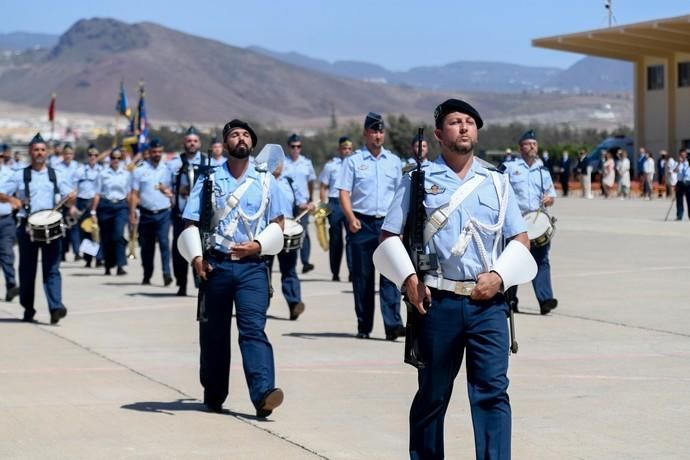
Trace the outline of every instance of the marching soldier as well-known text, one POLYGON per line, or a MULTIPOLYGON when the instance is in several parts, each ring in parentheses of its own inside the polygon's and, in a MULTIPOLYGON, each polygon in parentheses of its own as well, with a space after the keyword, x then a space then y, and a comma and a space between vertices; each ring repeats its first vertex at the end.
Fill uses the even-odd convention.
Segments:
MULTIPOLYGON (((281 289, 285 299, 288 304, 290 315, 290 320, 296 320, 305 311, 305 305, 301 297, 301 285, 296 271, 297 261, 299 253, 298 249, 294 249, 287 251, 284 249, 277 255, 281 277, 281 289)), ((293 211, 295 208, 296 194, 291 180, 283 175, 284 155, 275 159, 266 165, 268 172, 272 174, 275 178, 280 191, 283 195, 285 206, 283 210, 283 216, 290 219, 294 219, 293 211)), ((270 277, 272 272, 274 257, 272 254, 264 257, 268 267, 270 277)), ((311 202, 309 210, 316 208, 311 202)), ((258 164, 260 159, 256 159, 258 164)))
POLYGON ((398 286, 404 286, 408 300, 418 310, 419 350, 424 366, 418 369, 418 389, 410 410, 410 459, 444 459, 444 420, 455 380, 465 354, 467 380, 477 459, 511 459, 511 410, 507 392, 508 382, 509 333, 506 318, 508 308, 501 291, 517 282, 525 282, 516 273, 528 278, 537 270, 528 251, 529 243, 518 206, 505 176, 484 166, 474 158, 474 150, 483 122, 478 112, 464 100, 448 99, 435 109, 435 135, 441 147, 441 156, 424 166, 426 195, 424 199, 424 253, 437 261, 437 269, 432 269, 419 276, 400 238, 410 215, 411 177, 406 174, 389 209, 382 227, 382 242, 374 254, 378 269, 398 286), (504 239, 511 241, 501 253, 504 239))
MULTIPOLYGON (((341 167, 336 186, 339 191, 340 204, 348 222, 348 226, 351 233, 353 293, 358 324, 357 338, 368 338, 373 328, 375 288, 375 271, 372 259, 372 253, 377 246, 382 224, 394 195, 399 186, 402 176, 400 158, 383 147, 385 138, 384 121, 381 115, 371 112, 365 118, 363 134, 365 145, 346 159, 341 167)), ((392 282, 382 275, 379 283, 381 309, 387 340, 393 340, 406 334, 400 315, 400 292, 392 282)))
POLYGON ((345 159, 351 155, 353 147, 351 140, 346 136, 341 136, 338 141, 338 155, 333 158, 325 164, 319 178, 320 184, 320 201, 328 204, 329 213, 328 217, 329 225, 329 261, 333 281, 340 281, 339 274, 343 251, 343 246, 345 247, 346 261, 349 274, 347 281, 352 282, 352 250, 350 242, 350 236, 345 215, 342 210, 339 201, 339 191, 335 185, 341 166, 345 159), (345 246, 343 242, 343 231, 345 231, 345 246))
POLYGON ((127 201, 131 188, 131 174, 119 164, 124 156, 119 148, 114 148, 110 154, 110 165, 101 171, 96 189, 96 194, 92 202, 91 210, 97 212, 97 218, 100 228, 100 237, 105 266, 105 275, 110 275, 113 267, 117 266, 117 275, 126 275, 124 267, 127 263, 125 251, 126 244, 124 236, 124 229, 128 219, 128 205, 127 201))
POLYGON ((182 216, 190 192, 199 177, 201 167, 206 164, 205 155, 200 152, 201 143, 198 131, 191 125, 184 137, 184 151, 167 163, 172 175, 171 179, 174 197, 171 217, 173 228, 173 236, 172 255, 173 271, 178 287, 177 296, 187 296, 188 263, 181 256, 177 247, 177 242, 179 235, 184 229, 184 224, 182 216))
MULTIPOLYGON (((93 240, 93 235, 84 231, 81 227, 81 223, 87 219, 96 219, 96 211, 92 211, 92 206, 94 197, 97 191, 98 180, 102 167, 97 163, 99 155, 98 151, 94 145, 90 145, 87 151, 87 163, 79 167, 74 176, 74 184, 77 190, 77 195, 76 206, 80 214, 80 217, 77 222, 78 236, 77 249, 83 239, 93 240)), ((87 268, 91 267, 93 256, 89 254, 84 254, 85 266, 87 268)))
POLYGON ((210 150, 209 152, 211 156, 211 166, 219 166, 226 162, 227 160, 224 155, 223 143, 215 137, 211 141, 210 150))
MULTIPOLYGON (((44 241, 32 241, 28 219, 31 214, 40 211, 54 209, 63 202, 70 207, 73 216, 77 211, 73 204, 75 194, 71 190, 67 181, 48 164, 47 145, 39 133, 35 135, 29 144, 31 165, 22 170, 16 171, 10 180, 0 182, 0 201, 11 203, 13 208, 18 210, 19 224, 16 231, 19 248, 19 287, 20 302, 24 309, 23 321, 33 322, 35 314, 34 303, 35 284, 39 249, 41 254, 43 285, 50 313, 50 324, 56 324, 67 315, 67 310, 62 302, 61 289, 61 277, 59 268, 62 251, 62 238, 44 241)), ((61 213, 56 208, 55 213, 61 213)))
POLYGON ((409 172, 416 167, 416 158, 419 147, 419 143, 421 140, 421 153, 422 165, 426 164, 427 160, 428 152, 428 144, 426 140, 417 136, 412 139, 411 146, 411 156, 407 159, 407 164, 403 165, 403 174, 409 172))
MULTIPOLYGON (((292 180, 292 185, 296 192, 296 206, 294 214, 298 214, 307 209, 312 205, 312 200, 314 183, 316 179, 315 171, 311 160, 301 154, 302 146, 302 142, 300 136, 296 134, 292 134, 288 139, 287 143, 289 148, 289 153, 285 160, 283 171, 284 175, 292 180)), ((310 252, 310 241, 308 229, 309 219, 309 215, 305 214, 299 222, 305 229, 305 235, 303 245, 300 251, 300 257, 302 264, 302 273, 307 273, 314 269, 314 265, 309 262, 310 252)))
POLYGON ((170 273, 170 246, 169 242, 170 220, 170 212, 172 193, 170 172, 168 168, 162 161, 163 147, 159 139, 153 138, 149 145, 149 160, 145 162, 133 172, 132 183, 132 197, 130 201, 130 224, 135 225, 137 218, 137 206, 140 212, 139 229, 139 242, 141 249, 141 257, 144 274, 142 284, 149 285, 153 272, 156 239, 159 244, 164 285, 168 287, 172 282, 172 277, 170 273))
MULTIPOLYGON (((8 302, 12 301, 19 293, 19 289, 16 282, 16 276, 14 266, 15 255, 13 246, 16 239, 16 223, 12 206, 10 202, 0 202, 0 263, 4 276, 6 287, 6 293, 5 300, 8 302)), ((7 183, 12 180, 14 173, 5 157, 4 161, 0 162, 0 184, 7 183)), ((11 150, 10 152, 10 161, 11 159, 11 150)))
MULTIPOLYGON (((72 190, 76 189, 74 180, 76 173, 80 166, 78 162, 74 160, 74 149, 70 143, 65 143, 62 152, 62 161, 55 166, 56 171, 60 172, 68 183, 72 190)), ((80 241, 79 234, 79 229, 77 225, 73 225, 67 228, 67 234, 63 246, 63 252, 62 261, 65 261, 65 257, 71 246, 75 261, 81 260, 79 252, 79 245, 80 241)), ((65 217, 67 220, 67 211, 64 211, 65 217)))
POLYGON ((275 387, 275 376, 273 351, 265 332, 269 290, 266 266, 259 256, 277 254, 283 247, 282 227, 284 203, 274 178, 269 174, 254 167, 248 159, 258 138, 249 124, 239 120, 232 120, 223 128, 223 138, 230 157, 224 165, 215 169, 215 183, 210 194, 201 195, 207 178, 200 179, 193 189, 183 216, 188 226, 180 236, 178 246, 183 257, 192 264, 202 280, 199 295, 203 312, 200 324, 201 366, 200 377, 204 390, 204 403, 211 412, 223 412, 222 405, 228 394, 230 362, 230 327, 234 305, 239 335, 239 345, 250 396, 259 417, 268 417, 283 401, 283 391, 275 387), (216 216, 208 229, 197 226, 202 216, 201 209, 207 210, 209 204, 216 216), (201 236, 209 231, 209 248, 202 248, 201 236))
MULTIPOLYGON (((555 200, 556 194, 549 171, 538 163, 538 143, 534 130, 529 130, 520 137, 519 143, 521 158, 506 164, 505 172, 515 193, 520 210, 523 214, 552 206, 555 200)), ((537 276, 531 281, 540 306, 540 314, 545 315, 557 307, 558 301, 553 296, 550 272, 550 265, 549 256, 550 242, 540 247, 533 246, 530 250, 538 266, 537 276)), ((509 295, 512 298, 510 302, 512 310, 518 313, 517 285, 509 295)))

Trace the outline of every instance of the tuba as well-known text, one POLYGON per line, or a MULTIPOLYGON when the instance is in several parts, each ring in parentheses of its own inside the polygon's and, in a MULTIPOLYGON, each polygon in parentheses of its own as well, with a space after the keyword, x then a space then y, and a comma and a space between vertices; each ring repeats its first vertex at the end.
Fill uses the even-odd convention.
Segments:
POLYGON ((327 205, 328 204, 320 203, 314 213, 316 231, 318 242, 321 247, 324 251, 329 251, 329 242, 328 225, 327 216, 331 213, 327 205))

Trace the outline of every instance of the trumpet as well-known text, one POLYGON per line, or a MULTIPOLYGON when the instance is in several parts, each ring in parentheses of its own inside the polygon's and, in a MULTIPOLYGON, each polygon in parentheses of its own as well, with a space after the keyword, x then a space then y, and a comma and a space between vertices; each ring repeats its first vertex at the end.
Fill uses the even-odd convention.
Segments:
POLYGON ((327 217, 330 213, 330 209, 329 209, 327 204, 323 203, 320 203, 314 213, 315 222, 317 239, 319 244, 322 249, 327 252, 329 249, 329 243, 328 224, 327 217))

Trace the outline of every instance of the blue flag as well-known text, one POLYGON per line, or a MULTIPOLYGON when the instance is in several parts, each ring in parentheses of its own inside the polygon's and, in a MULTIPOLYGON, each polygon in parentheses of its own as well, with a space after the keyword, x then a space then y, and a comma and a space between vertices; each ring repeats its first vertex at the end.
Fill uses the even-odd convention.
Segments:
POLYGON ((128 106, 128 103, 124 85, 124 80, 121 80, 120 89, 115 109, 117 113, 129 119, 131 115, 131 110, 128 106))
POLYGON ((143 152, 148 147, 149 137, 147 113, 145 103, 145 94, 143 81, 140 84, 140 95, 136 118, 135 133, 138 137, 138 151, 143 152))

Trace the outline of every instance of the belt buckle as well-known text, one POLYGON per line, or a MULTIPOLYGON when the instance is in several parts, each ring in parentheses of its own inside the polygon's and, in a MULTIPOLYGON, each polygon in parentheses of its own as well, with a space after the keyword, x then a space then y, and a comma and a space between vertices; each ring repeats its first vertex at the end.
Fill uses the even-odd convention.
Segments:
POLYGON ((454 293, 462 296, 470 296, 472 293, 477 283, 471 282, 455 282, 454 293))

